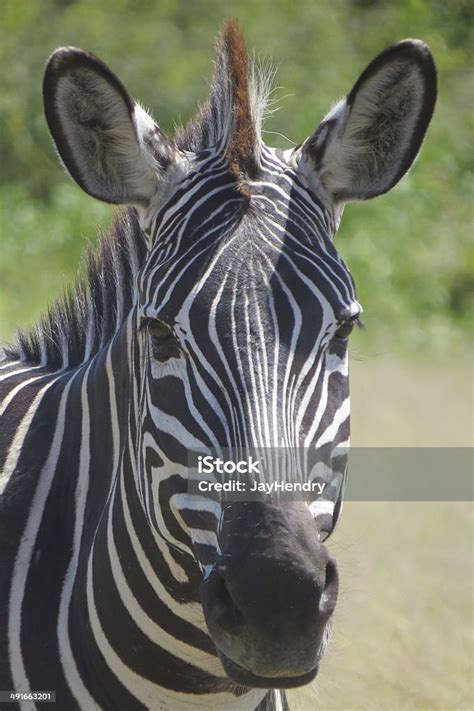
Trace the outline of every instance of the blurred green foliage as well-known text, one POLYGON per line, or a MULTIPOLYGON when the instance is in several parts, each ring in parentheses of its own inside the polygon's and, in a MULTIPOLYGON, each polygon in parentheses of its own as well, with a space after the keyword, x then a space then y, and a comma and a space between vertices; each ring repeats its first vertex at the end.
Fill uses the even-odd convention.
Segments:
POLYGON ((430 44, 439 69, 439 97, 435 115, 419 160, 410 174, 387 196, 347 207, 337 240, 338 248, 353 272, 365 311, 366 333, 356 337, 356 348, 366 349, 371 342, 377 350, 462 348, 470 339, 473 312, 474 248, 472 237, 472 74, 470 68, 473 20, 471 0, 400 0, 394 4, 379 0, 337 0, 314 2, 307 0, 242 0, 235 2, 168 0, 3 0, 0 6, 0 226, 0 336, 9 338, 15 325, 30 324, 76 272, 86 239, 94 239, 99 225, 106 230, 114 211, 86 196, 63 175, 55 156, 43 116, 41 96, 42 71, 48 55, 59 45, 75 45, 91 50, 109 64, 134 96, 140 99, 167 132, 190 117, 206 94, 206 78, 212 74, 213 42, 222 20, 237 15, 245 29, 250 49, 279 63, 275 97, 282 108, 266 120, 266 142, 283 148, 306 138, 337 98, 347 92, 366 64, 386 45, 408 36, 422 38, 430 44))

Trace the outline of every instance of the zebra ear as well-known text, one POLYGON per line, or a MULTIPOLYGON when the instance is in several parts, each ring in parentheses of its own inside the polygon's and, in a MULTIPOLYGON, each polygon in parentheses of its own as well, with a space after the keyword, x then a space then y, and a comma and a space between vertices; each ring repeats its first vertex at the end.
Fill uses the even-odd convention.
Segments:
POLYGON ((72 177, 87 193, 105 202, 147 205, 157 190, 161 176, 170 162, 175 150, 174 145, 156 125, 149 115, 131 99, 121 82, 98 58, 81 50, 67 47, 56 50, 47 63, 43 84, 44 109, 50 131, 63 164, 72 177))
POLYGON ((393 187, 411 166, 420 148, 434 109, 436 97, 436 70, 429 47, 419 40, 405 40, 386 49, 371 62, 359 78, 351 91, 326 117, 301 149, 304 158, 310 158, 317 171, 317 182, 337 202, 368 199, 384 193, 393 187))

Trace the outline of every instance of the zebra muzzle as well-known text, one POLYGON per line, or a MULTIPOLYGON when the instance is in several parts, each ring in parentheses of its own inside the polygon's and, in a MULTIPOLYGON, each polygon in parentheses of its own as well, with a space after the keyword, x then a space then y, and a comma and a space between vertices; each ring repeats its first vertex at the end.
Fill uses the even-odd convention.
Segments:
POLYGON ((264 503, 232 504, 225 513, 221 536, 221 554, 213 570, 201 586, 201 597, 208 628, 226 673, 234 682, 252 687, 287 688, 307 684, 316 676, 329 636, 329 621, 336 604, 338 587, 337 567, 318 538, 314 522, 306 506, 300 502, 283 506, 264 503))

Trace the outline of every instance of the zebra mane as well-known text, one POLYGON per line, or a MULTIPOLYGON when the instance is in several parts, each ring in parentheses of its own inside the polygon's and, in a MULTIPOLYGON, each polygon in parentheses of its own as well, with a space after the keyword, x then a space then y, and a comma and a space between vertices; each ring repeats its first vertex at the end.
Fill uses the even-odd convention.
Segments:
POLYGON ((196 117, 184 127, 177 130, 175 140, 179 148, 197 153, 210 148, 215 147, 227 156, 231 170, 239 178, 255 178, 258 170, 258 158, 262 123, 271 90, 274 73, 274 68, 269 64, 248 60, 244 37, 239 23, 235 20, 230 20, 224 26, 217 43, 215 73, 207 101, 202 105, 196 117))
POLYGON ((122 213, 114 223, 109 233, 101 235, 98 248, 89 248, 86 255, 87 268, 85 277, 78 277, 75 284, 66 291, 64 295, 51 305, 46 314, 31 329, 17 332, 16 342, 3 349, 7 359, 26 361, 33 365, 40 365, 53 369, 74 367, 89 360, 108 343, 123 322, 133 304, 135 277, 146 256, 146 248, 135 211, 131 208, 122 213))

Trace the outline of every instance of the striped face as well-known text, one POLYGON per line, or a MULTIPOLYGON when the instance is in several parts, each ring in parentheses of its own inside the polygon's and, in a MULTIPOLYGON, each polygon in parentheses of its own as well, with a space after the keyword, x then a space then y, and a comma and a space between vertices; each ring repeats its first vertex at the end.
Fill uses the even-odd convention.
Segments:
MULTIPOLYGON (((141 487, 146 493, 150 516, 161 507, 160 484, 175 473, 186 479, 187 449, 252 448, 314 449, 347 444, 349 437, 349 409, 347 336, 361 309, 356 300, 352 277, 331 243, 334 217, 306 188, 280 152, 264 148, 259 179, 248 184, 248 192, 241 194, 226 164, 209 155, 195 161, 194 170, 185 177, 168 205, 151 222, 147 232, 153 247, 140 277, 139 338, 143 352, 142 384, 144 465, 141 487)), ((314 509, 332 515, 321 520, 324 535, 333 530, 333 507, 314 509)), ((305 481, 310 473, 300 470, 299 479, 305 481)), ((194 506, 188 498, 185 508, 194 506)))

